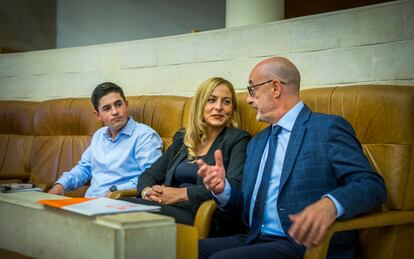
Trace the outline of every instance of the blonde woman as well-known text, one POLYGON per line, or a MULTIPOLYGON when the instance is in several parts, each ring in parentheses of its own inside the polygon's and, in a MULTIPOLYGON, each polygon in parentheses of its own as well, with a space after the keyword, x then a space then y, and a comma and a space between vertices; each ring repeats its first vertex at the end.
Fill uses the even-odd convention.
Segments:
POLYGON ((137 188, 138 192, 137 198, 127 198, 127 200, 140 203, 160 204, 162 208, 160 213, 174 217, 178 223, 192 224, 197 210, 201 203, 214 197, 205 187, 201 177, 197 175, 198 167, 194 160, 201 158, 208 164, 214 165, 214 151, 220 149, 223 154, 223 162, 226 169, 228 181, 238 185, 241 183, 246 147, 251 137, 248 133, 237 128, 239 121, 235 91, 231 83, 223 78, 214 77, 203 82, 197 90, 192 103, 188 124, 186 128, 181 130, 176 133, 172 144, 162 156, 148 169, 139 177, 137 188))

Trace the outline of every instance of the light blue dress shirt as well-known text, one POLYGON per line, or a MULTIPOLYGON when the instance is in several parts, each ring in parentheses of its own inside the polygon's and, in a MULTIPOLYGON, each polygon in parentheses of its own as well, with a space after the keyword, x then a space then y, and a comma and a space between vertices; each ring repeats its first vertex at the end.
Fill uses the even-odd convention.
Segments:
MULTIPOLYGON (((279 120, 278 123, 272 126, 280 125, 281 130, 278 136, 278 140, 275 158, 274 158, 272 171, 264 209, 264 218, 261 232, 270 235, 285 236, 287 235, 282 228, 279 216, 277 212, 277 201, 279 190, 281 174, 284 160, 290 137, 293 126, 300 112, 304 106, 303 102, 300 101, 279 120)), ((267 143, 262 156, 256 181, 251 200, 250 199, 249 225, 251 225, 254 206, 254 204, 260 184, 263 173, 264 166, 267 158, 269 142, 267 143)), ((220 206, 224 206, 230 198, 231 190, 231 186, 226 179, 225 189, 222 194, 215 196, 219 202, 220 206)), ((333 200, 337 210, 337 217, 343 215, 344 211, 343 207, 333 196, 328 194, 327 196, 333 200)))
POLYGON ((56 183, 61 184, 67 192, 82 186, 90 179, 91 183, 84 197, 103 197, 108 192, 110 187, 114 185, 120 190, 136 188, 138 177, 160 157, 162 153, 162 141, 159 135, 151 128, 143 124, 136 122, 130 116, 127 123, 113 141, 107 126, 98 130, 93 136, 90 146, 86 149, 77 165, 71 170, 63 174, 56 183))

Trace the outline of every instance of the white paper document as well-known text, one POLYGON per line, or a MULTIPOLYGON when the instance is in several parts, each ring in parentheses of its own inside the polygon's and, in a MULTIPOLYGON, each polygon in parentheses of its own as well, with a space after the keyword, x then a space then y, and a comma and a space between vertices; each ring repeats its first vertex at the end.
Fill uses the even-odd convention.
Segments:
POLYGON ((156 211, 160 210, 160 206, 155 206, 138 204, 125 201, 117 200, 106 198, 99 198, 80 203, 63 207, 63 209, 81 214, 90 216, 104 214, 123 213, 128 212, 151 211, 156 211))
POLYGON ((106 198, 87 199, 83 198, 74 199, 56 200, 44 200, 38 201, 45 205, 56 207, 69 211, 89 216, 119 213, 148 211, 148 212, 161 210, 159 206, 146 205, 133 203, 125 201, 118 200, 106 198), (68 204, 69 201, 73 204, 68 204))

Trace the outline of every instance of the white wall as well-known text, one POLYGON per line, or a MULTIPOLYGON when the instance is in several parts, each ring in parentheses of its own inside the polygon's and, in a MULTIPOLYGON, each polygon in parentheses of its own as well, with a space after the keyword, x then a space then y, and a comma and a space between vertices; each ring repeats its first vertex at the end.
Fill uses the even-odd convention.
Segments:
POLYGON ((285 0, 257 0, 253 1, 249 0, 226 0, 226 28, 236 27, 255 24, 259 24, 281 20, 285 18, 285 0))
POLYGON ((405 0, 317 15, 286 20, 265 24, 144 40, 82 47, 15 54, 0 55, 0 99, 30 99, 37 100, 75 96, 89 96, 96 85, 104 81, 112 81, 119 84, 124 88, 127 95, 160 94, 188 95, 193 93, 201 82, 211 76, 222 76, 233 82, 237 89, 245 89, 249 71, 254 64, 266 57, 276 55, 286 56, 296 63, 302 74, 304 88, 319 86, 354 84, 381 84, 414 85, 414 1, 405 0))
POLYGON ((96 44, 143 39, 189 33, 192 29, 205 30, 219 29, 225 27, 225 0, 219 0, 121 0, 57 0, 57 48, 69 47, 73 47, 96 44))

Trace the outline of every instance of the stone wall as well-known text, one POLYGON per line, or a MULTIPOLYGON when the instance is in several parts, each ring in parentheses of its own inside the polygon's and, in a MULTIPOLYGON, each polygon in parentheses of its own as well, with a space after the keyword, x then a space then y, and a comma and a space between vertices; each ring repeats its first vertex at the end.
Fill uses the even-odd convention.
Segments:
POLYGON ((89 96, 96 85, 104 81, 112 81, 122 86, 127 95, 156 94, 191 95, 202 81, 212 76, 222 76, 233 82, 237 89, 244 90, 248 79, 248 73, 254 64, 266 57, 276 55, 288 57, 297 65, 302 74, 302 88, 352 84, 381 84, 414 85, 414 0, 404 0, 340 11, 285 20, 265 24, 179 35, 175 36, 83 47, 0 55, 0 99, 16 99, 39 100, 75 96, 89 96))

